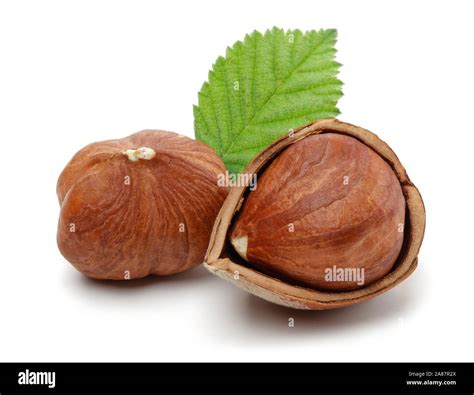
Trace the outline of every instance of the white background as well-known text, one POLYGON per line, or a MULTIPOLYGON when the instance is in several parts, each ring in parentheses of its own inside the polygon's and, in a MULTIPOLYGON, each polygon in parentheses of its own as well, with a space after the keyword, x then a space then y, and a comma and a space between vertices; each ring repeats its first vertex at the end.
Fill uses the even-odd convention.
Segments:
POLYGON ((473 126, 470 118, 474 110, 473 9, 468 1, 399 1, 233 1, 1 1, 0 6, 0 204, 0 361, 261 361, 473 361, 473 271, 473 126), (92 141, 122 137, 145 128, 160 128, 193 136, 192 105, 212 63, 230 45, 254 29, 262 31, 273 26, 302 29, 337 28, 339 35, 337 59, 343 64, 340 75, 345 84, 340 119, 373 130, 392 146, 423 195, 427 211, 427 229, 417 272, 397 288, 364 304, 336 311, 316 312, 293 311, 264 302, 207 273, 201 266, 183 275, 124 283, 101 283, 84 278, 58 252, 55 237, 59 208, 55 192, 57 177, 73 153, 92 141), (295 328, 288 328, 288 317, 295 318, 295 328))

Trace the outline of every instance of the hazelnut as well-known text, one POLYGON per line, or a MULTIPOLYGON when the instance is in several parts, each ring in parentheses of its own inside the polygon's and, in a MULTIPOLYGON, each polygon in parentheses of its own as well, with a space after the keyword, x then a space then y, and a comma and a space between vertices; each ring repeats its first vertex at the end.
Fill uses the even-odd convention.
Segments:
POLYGON ((244 186, 231 190, 216 220, 204 264, 209 270, 254 294, 276 303, 291 307, 305 309, 326 309, 345 306, 367 300, 393 287, 414 271, 424 232, 425 218, 423 202, 418 191, 409 179, 403 167, 391 149, 375 135, 364 129, 332 119, 320 120, 299 129, 273 143, 253 160, 246 168, 245 173, 258 175, 255 191, 244 186))
POLYGON ((58 180, 57 193, 61 207, 57 237, 59 249, 66 259, 87 276, 98 279, 129 279, 145 277, 150 274, 167 275, 184 271, 202 263, 214 221, 228 191, 217 184, 218 175, 225 172, 224 164, 212 149, 205 144, 171 132, 146 130, 122 139, 93 143, 80 150, 65 167, 58 180))

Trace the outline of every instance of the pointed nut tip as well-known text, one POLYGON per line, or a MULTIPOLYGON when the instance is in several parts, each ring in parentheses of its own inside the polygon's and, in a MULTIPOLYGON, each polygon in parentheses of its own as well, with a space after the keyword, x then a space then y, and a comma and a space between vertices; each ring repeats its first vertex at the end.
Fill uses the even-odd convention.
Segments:
POLYGON ((231 239, 231 242, 234 248, 238 253, 241 257, 247 261, 247 256, 248 240, 248 236, 239 236, 241 237, 236 237, 231 239))

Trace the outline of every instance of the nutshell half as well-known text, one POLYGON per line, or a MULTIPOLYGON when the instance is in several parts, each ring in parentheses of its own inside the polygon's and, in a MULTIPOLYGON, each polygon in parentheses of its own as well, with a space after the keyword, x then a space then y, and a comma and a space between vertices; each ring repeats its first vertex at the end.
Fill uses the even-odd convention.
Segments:
POLYGON ((389 290, 410 275, 415 269, 425 227, 425 210, 420 194, 408 177, 405 170, 391 148, 374 134, 362 128, 332 119, 325 119, 309 124, 276 141, 262 152, 247 166, 244 173, 257 175, 257 185, 254 191, 245 186, 232 188, 216 220, 204 264, 209 270, 251 293, 278 304, 300 309, 331 309, 362 302, 389 290))
POLYGON ((211 147, 200 142, 175 133, 156 130, 145 130, 122 139, 104 141, 91 144, 80 150, 67 165, 58 179, 57 192, 61 208, 57 236, 58 245, 62 255, 81 272, 91 278, 117 280, 139 278, 152 274, 163 276, 185 271, 202 263, 214 221, 227 194, 226 188, 219 187, 217 181, 219 175, 225 172, 224 164, 211 147))

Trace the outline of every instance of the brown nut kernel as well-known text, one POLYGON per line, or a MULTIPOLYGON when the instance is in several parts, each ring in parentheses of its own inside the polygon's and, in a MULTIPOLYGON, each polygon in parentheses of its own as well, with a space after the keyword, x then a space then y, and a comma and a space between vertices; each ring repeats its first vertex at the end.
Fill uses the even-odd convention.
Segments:
POLYGON ((145 130, 122 139, 93 143, 80 150, 71 160, 60 175, 57 186, 57 193, 61 207, 57 238, 59 249, 66 259, 87 276, 98 279, 129 279, 145 277, 150 274, 167 275, 184 271, 202 263, 214 220, 227 194, 227 189, 217 186, 217 177, 225 171, 224 164, 211 148, 202 143, 174 133, 162 131, 145 130))
POLYGON ((241 257, 264 271, 285 277, 317 289, 337 291, 358 288, 373 283, 389 272, 399 254, 403 240, 403 226, 405 215, 405 202, 399 182, 389 165, 371 149, 352 137, 330 133, 309 136, 290 146, 271 162, 258 180, 258 187, 247 196, 231 233, 231 242, 241 257), (334 281, 332 272, 339 269, 357 269, 341 272, 341 281, 334 281), (344 274, 360 274, 345 278, 344 274))
POLYGON ((416 268, 417 254, 424 234, 425 216, 422 200, 393 151, 375 135, 364 129, 332 119, 318 121, 294 131, 290 136, 279 139, 261 153, 248 166, 244 172, 258 175, 257 187, 253 192, 244 187, 232 189, 216 220, 205 262, 206 268, 252 293, 279 304, 302 309, 329 309, 361 302, 388 290, 408 276, 416 268), (359 277, 343 276, 363 272, 362 283, 359 277), (342 274, 341 279, 331 275, 336 273, 342 274))

